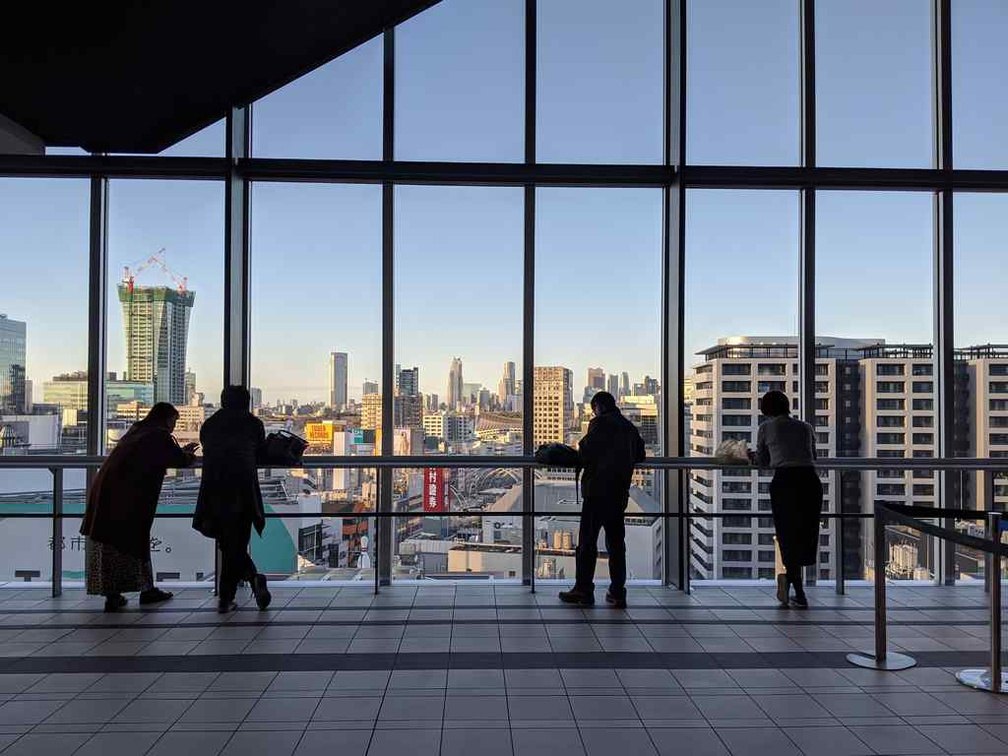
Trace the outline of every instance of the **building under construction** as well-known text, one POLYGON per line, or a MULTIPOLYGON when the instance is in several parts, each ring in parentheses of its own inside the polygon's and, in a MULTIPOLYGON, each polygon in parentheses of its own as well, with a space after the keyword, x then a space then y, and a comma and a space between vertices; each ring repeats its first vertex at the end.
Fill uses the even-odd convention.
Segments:
POLYGON ((126 380, 152 383, 154 402, 164 401, 181 406, 185 401, 185 383, 187 340, 190 316, 196 294, 187 288, 186 279, 175 275, 161 260, 159 252, 134 271, 126 268, 118 292, 123 314, 127 361, 126 380), (135 275, 150 265, 158 266, 175 282, 176 286, 140 286, 135 284, 135 275))

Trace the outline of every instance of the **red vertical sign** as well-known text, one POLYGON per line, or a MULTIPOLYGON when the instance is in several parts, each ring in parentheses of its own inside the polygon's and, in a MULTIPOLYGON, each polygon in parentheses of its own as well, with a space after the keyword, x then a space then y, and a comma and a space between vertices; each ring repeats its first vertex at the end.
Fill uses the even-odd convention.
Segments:
POLYGON ((445 511, 445 499, 444 470, 440 468, 428 468, 425 470, 424 481, 423 506, 424 512, 440 512, 445 511))

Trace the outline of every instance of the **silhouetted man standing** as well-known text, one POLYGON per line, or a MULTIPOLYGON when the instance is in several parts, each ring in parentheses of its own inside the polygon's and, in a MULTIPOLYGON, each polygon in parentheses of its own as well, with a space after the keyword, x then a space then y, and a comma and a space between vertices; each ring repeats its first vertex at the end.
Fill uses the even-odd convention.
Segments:
POLYGON ((201 429, 200 437, 204 452, 203 472, 193 527, 207 537, 216 539, 222 555, 222 565, 219 580, 219 611, 223 613, 237 609, 235 599, 238 583, 244 580, 250 584, 260 609, 266 609, 271 599, 265 576, 259 573, 248 552, 252 526, 261 536, 265 523, 264 508, 259 484, 257 463, 263 456, 265 437, 263 422, 250 413, 250 393, 245 387, 228 385, 221 394, 221 409, 206 420, 201 429))
POLYGON ((616 608, 626 607, 626 556, 624 514, 627 507, 634 465, 645 458, 644 442, 635 426, 621 414, 612 394, 603 391, 595 394, 591 401, 594 416, 584 437, 578 445, 583 469, 583 502, 576 558, 576 581, 572 590, 560 593, 560 599, 569 604, 594 605, 594 576, 598 554, 597 542, 600 532, 604 528, 611 583, 605 599, 616 608))

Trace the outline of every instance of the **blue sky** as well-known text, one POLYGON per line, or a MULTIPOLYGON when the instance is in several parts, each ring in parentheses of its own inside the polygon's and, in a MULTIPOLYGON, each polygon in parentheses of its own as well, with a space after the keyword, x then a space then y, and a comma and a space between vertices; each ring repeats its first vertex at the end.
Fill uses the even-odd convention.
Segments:
MULTIPOLYGON (((358 395, 363 381, 381 377, 381 190, 373 186, 258 184, 252 192, 252 375, 268 398, 322 399, 329 350, 349 351, 351 395, 358 395)), ((396 191, 396 361, 421 367, 421 390, 444 394, 450 358, 462 355, 467 379, 495 389, 503 361, 521 359, 522 195, 514 188, 398 187, 396 191)), ((570 366, 579 395, 588 365, 629 372, 634 380, 659 373, 661 197, 657 190, 539 189, 537 193, 536 362, 570 366)), ((538 158, 545 162, 658 163, 661 159, 661 0, 630 0, 618 9, 601 0, 540 0, 537 87, 538 158)), ((402 160, 523 160, 523 1, 517 0, 446 0, 397 30, 396 156, 402 160)), ((820 165, 926 167, 931 161, 929 0, 817 2, 818 152, 820 165)), ((688 154, 692 163, 792 165, 798 161, 798 0, 693 0, 689 5, 688 154)), ((821 333, 928 342, 931 324, 931 196, 924 194, 822 192, 818 201, 818 320, 821 333)), ((796 334, 799 213, 796 192, 691 190, 688 195, 686 294, 687 351, 692 352, 727 334, 796 334)), ((86 365, 87 181, 0 179, 0 311, 28 322, 28 373, 37 382, 86 365)), ((110 278, 165 246, 169 265, 187 277, 196 297, 190 336, 190 360, 203 390, 216 395, 221 382, 223 188, 209 181, 114 181, 111 188, 110 278)), ((375 38, 254 104, 253 153, 269 157, 380 158, 383 42, 375 38)), ((1008 84, 1003 76, 1008 7, 997 0, 956 0, 953 27, 955 160, 962 167, 1008 168, 1008 84)), ((1005 340, 998 309, 1008 196, 963 195, 956 197, 957 344, 1005 340)), ((180 155, 222 155, 223 126, 216 124, 165 152, 180 155)), ((109 293, 109 370, 124 370, 121 318, 112 286, 109 293)), ((148 270, 141 283, 164 283, 160 274, 148 270)))

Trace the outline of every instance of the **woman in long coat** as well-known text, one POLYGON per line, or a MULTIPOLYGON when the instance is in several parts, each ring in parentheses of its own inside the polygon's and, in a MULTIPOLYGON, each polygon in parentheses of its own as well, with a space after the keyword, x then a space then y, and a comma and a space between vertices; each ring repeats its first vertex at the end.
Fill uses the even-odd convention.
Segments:
POLYGON ((197 443, 180 447, 172 435, 179 413, 171 404, 162 402, 154 405, 145 418, 134 424, 118 442, 97 474, 88 492, 86 508, 80 532, 87 537, 87 590, 89 595, 105 595, 105 612, 117 611, 128 602, 123 593, 140 591, 140 604, 156 603, 171 598, 172 594, 155 587, 150 555, 150 534, 164 477, 169 468, 182 468, 192 464, 197 443))
POLYGON ((775 472, 770 488, 772 514, 779 547, 786 572, 777 576, 777 598, 782 606, 788 607, 790 588, 795 592, 794 604, 803 609, 808 606, 802 583, 802 566, 817 564, 820 518, 823 501, 823 487, 815 468, 816 440, 812 425, 790 416, 790 403, 786 395, 779 391, 769 391, 761 398, 760 409, 766 419, 759 427, 754 462, 761 467, 772 467, 775 472))

